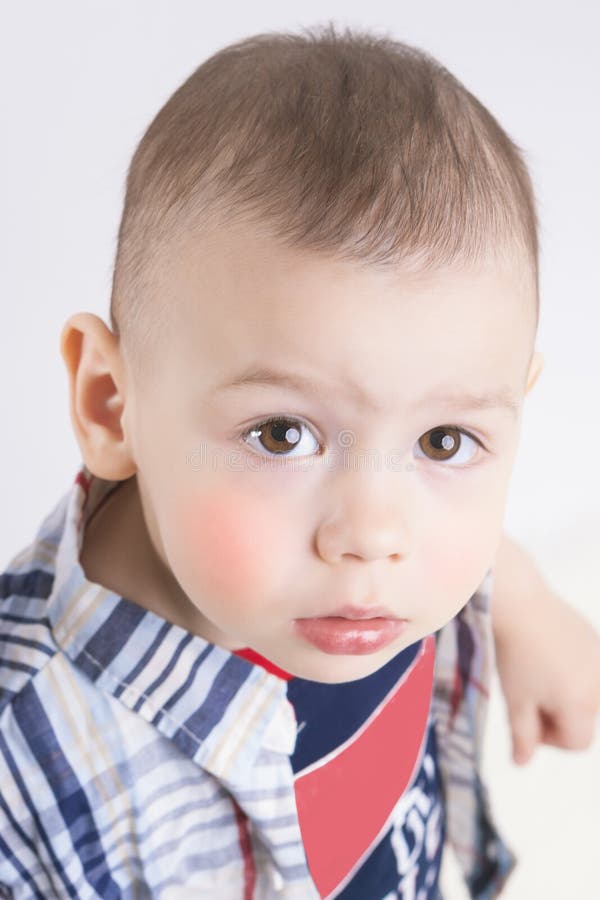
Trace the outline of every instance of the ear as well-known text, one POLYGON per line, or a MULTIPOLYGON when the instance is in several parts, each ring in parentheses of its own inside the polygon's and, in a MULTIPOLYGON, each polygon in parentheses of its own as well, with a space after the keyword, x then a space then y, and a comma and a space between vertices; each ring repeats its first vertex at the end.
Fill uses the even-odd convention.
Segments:
POLYGON ((543 368, 544 362, 544 358, 542 354, 536 351, 533 355, 530 364, 525 392, 525 394, 528 394, 535 384, 543 368))
POLYGON ((126 402, 124 370, 117 338, 99 317, 90 313, 77 313, 69 318, 64 325, 60 337, 60 351, 67 369, 70 392, 70 417, 85 464, 94 475, 109 480, 125 480, 137 471, 122 422, 126 402))

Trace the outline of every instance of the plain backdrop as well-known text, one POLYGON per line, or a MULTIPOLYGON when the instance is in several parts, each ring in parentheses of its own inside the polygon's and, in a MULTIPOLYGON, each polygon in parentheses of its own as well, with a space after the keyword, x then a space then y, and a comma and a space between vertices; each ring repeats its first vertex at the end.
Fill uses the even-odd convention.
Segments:
MULTIPOLYGON (((387 34, 429 50, 484 102, 526 154, 536 190, 541 226, 541 317, 537 345, 547 360, 544 372, 526 402, 521 442, 506 515, 506 528, 531 551, 552 586, 600 628, 600 442, 598 333, 600 324, 598 280, 600 181, 598 5, 580 0, 564 5, 532 0, 496 3, 436 0, 405 2, 306 0, 300 2, 204 3, 187 0, 37 0, 4 0, 0 13, 1 190, 0 341, 0 568, 31 540, 42 519, 70 486, 81 459, 69 419, 66 371, 59 353, 59 331, 70 313, 88 309, 108 320, 111 274, 127 164, 149 121, 181 81, 208 56, 228 43, 261 31, 293 30, 330 21, 387 34)), ((496 680, 491 702, 486 761, 492 804, 503 832, 521 860, 504 894, 507 900, 565 900, 600 897, 598 866, 600 790, 600 742, 581 754, 540 747, 532 763, 521 769, 513 765, 503 701, 496 680)), ((442 875, 448 900, 466 897, 449 852, 442 875)))

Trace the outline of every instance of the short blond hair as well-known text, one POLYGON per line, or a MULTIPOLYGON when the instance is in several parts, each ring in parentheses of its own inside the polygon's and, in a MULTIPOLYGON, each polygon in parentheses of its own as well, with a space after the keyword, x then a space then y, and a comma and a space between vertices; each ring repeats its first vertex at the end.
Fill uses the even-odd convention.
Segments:
POLYGON ((531 262, 538 322, 538 236, 534 192, 522 152, 486 108, 444 67, 424 51, 384 36, 348 29, 339 33, 331 23, 294 33, 262 33, 225 47, 201 64, 161 108, 140 141, 128 171, 124 208, 119 232, 110 309, 111 327, 122 339, 138 372, 150 364, 168 312, 168 303, 156 303, 158 274, 176 240, 206 222, 251 221, 267 223, 283 244, 385 267, 417 260, 423 270, 459 261, 472 262, 499 245, 519 247, 531 262))

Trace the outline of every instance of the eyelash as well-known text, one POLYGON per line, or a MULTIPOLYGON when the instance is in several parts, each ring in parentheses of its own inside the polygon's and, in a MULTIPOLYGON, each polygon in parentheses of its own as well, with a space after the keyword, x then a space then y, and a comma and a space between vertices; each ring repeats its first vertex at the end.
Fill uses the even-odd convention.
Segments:
MULTIPOLYGON (((259 421, 247 428, 236 437, 245 444, 251 433, 271 424, 283 422, 287 424, 298 425, 313 433, 312 428, 303 420, 293 416, 281 415, 273 415, 259 421)), ((436 431, 455 431, 471 439, 485 452, 489 452, 480 439, 469 431, 454 424, 443 424, 427 430, 423 435, 436 431)), ((304 455, 296 456, 285 453, 271 453, 265 450, 264 454, 257 451, 257 455, 270 459, 302 459, 304 455)), ((468 468, 475 463, 470 462, 465 464, 450 464, 445 468, 468 468)), ((425 459, 431 462, 445 463, 454 458, 454 455, 447 460, 436 460, 425 455, 425 459)), ((460 447, 457 452, 460 452, 460 447)))

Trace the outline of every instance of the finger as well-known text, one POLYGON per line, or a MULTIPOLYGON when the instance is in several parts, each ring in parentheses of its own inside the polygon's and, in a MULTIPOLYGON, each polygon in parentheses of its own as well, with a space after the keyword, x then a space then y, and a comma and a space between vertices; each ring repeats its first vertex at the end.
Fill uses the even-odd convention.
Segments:
POLYGON ((511 712, 510 719, 512 738, 513 759, 516 765, 524 765, 530 761, 540 738, 540 725, 535 707, 522 707, 511 712))
POLYGON ((595 718, 588 714, 572 714, 553 717, 544 712, 541 718, 541 730, 540 741, 545 744, 575 751, 588 749, 594 741, 596 727, 595 718))

